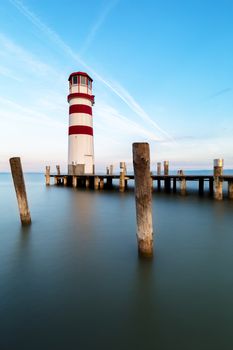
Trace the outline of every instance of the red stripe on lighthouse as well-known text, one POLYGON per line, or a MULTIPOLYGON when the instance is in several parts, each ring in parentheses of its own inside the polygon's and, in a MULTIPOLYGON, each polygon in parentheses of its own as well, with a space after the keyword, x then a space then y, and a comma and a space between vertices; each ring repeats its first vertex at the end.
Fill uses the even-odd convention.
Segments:
POLYGON ((79 104, 75 104, 77 105, 71 105, 69 108, 69 114, 76 113, 83 113, 87 114, 92 115, 92 107, 91 107, 87 105, 79 104))
POLYGON ((93 136, 93 128, 88 126, 76 125, 74 126, 70 126, 69 129, 69 135, 78 134, 90 135, 93 136))

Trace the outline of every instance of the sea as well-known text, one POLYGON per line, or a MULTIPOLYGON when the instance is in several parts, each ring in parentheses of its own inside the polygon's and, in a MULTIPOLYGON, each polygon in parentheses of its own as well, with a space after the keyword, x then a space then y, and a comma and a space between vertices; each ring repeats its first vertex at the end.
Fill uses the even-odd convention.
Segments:
POLYGON ((186 196, 153 191, 154 258, 150 259, 140 259, 137 250, 135 203, 133 185, 124 193, 119 192, 117 186, 111 190, 96 191, 87 189, 45 185, 44 175, 27 173, 25 179, 32 222, 29 227, 21 227, 11 174, 0 174, 0 350, 7 350, 93 350, 97 349, 122 350, 126 349, 187 350, 233 350, 233 201, 229 200, 224 189, 224 201, 216 201, 208 195, 207 184, 205 196, 199 197, 196 183, 188 184, 186 196))

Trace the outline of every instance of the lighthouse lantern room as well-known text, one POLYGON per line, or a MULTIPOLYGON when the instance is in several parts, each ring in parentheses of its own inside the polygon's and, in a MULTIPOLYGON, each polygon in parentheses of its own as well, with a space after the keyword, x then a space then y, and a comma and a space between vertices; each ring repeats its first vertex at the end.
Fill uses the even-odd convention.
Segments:
POLYGON ((68 157, 68 175, 94 174, 94 157, 93 134, 92 107, 94 103, 94 97, 92 94, 92 83, 93 81, 89 75, 83 72, 75 72, 69 75, 69 93, 68 97, 69 109, 69 129, 68 134, 69 134, 68 157))

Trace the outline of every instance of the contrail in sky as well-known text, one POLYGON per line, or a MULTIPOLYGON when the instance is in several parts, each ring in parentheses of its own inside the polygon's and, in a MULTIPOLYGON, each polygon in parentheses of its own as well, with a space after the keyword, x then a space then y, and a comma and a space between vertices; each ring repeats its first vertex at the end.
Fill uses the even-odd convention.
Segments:
POLYGON ((87 50, 94 38, 97 32, 102 25, 106 18, 110 12, 116 5, 119 1, 120 0, 114 0, 109 2, 107 7, 102 11, 100 16, 95 23, 88 35, 80 51, 79 52, 80 55, 83 55, 86 50, 87 50))
POLYGON ((155 122, 151 118, 127 91, 122 88, 117 88, 115 87, 101 76, 81 59, 79 55, 78 55, 62 40, 58 34, 45 24, 19 0, 8 0, 12 4, 27 18, 48 37, 52 41, 58 45, 64 52, 81 65, 101 82, 106 86, 113 92, 123 101, 127 104, 129 108, 145 121, 149 122, 154 127, 169 139, 174 142, 176 141, 164 130, 155 122))
POLYGON ((231 88, 226 88, 221 90, 220 90, 210 96, 209 98, 214 98, 226 93, 231 91, 233 89, 231 88))

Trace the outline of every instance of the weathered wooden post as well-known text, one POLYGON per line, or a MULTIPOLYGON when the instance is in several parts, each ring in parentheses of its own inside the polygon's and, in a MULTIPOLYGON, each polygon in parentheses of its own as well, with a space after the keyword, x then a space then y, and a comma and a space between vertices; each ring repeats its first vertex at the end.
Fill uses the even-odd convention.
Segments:
MULTIPOLYGON (((171 183, 170 178, 166 178, 164 179, 165 191, 169 193, 171 189, 171 183)), ((168 176, 169 174, 169 161, 164 161, 164 176, 168 176)))
POLYGON ((90 186, 90 179, 88 175, 85 180, 85 184, 86 188, 89 188, 90 186))
POLYGON ((46 171, 45 175, 46 179, 46 186, 49 186, 50 184, 50 166, 46 166, 46 171))
POLYGON ((99 189, 99 177, 97 176, 95 176, 94 181, 94 189, 97 190, 99 189))
POLYGON ((110 172, 110 175, 113 175, 113 165, 110 165, 110 170, 109 168, 110 172))
POLYGON ((222 159, 214 159, 214 198, 217 200, 222 200, 223 196, 223 185, 222 181, 219 177, 223 175, 223 166, 224 160, 222 159))
MULTIPOLYGON (((157 176, 161 176, 161 162, 158 162, 157 165, 157 176)), ((157 179, 157 190, 160 191, 161 189, 161 180, 159 179, 157 179)))
POLYGON ((125 162, 120 162, 120 173, 119 186, 119 190, 120 192, 124 192, 125 190, 125 171, 126 165, 125 167, 125 162))
POLYGON ((180 181, 180 191, 181 195, 185 196, 186 194, 186 180, 183 174, 180 181))
POLYGON ((161 174, 161 162, 158 162, 157 165, 157 175, 160 176, 161 174))
POLYGON ((138 250, 140 255, 146 257, 153 257, 153 235, 152 212, 152 200, 151 185, 150 162, 150 152, 148 143, 133 143, 133 163, 134 167, 135 187, 136 212, 137 224, 137 228, 138 250))
POLYGON ((75 189, 77 186, 77 176, 73 175, 72 178, 72 185, 75 189))
POLYGON ((20 217, 22 225, 26 225, 31 223, 31 218, 29 209, 28 204, 26 191, 23 173, 22 168, 21 161, 19 157, 13 157, 15 158, 10 158, 10 163, 11 171, 17 198, 20 215, 20 217))
POLYGON ((229 199, 233 199, 233 181, 228 181, 228 195, 229 199))
POLYGON ((104 178, 100 177, 99 182, 99 186, 100 190, 104 189, 104 178))
POLYGON ((60 167, 61 166, 57 165, 56 164, 57 174, 59 177, 61 175, 60 171, 60 167))
POLYGON ((164 161, 164 175, 167 176, 169 175, 169 161, 164 161))
POLYGON ((63 181, 64 186, 67 186, 67 176, 64 176, 63 181))

